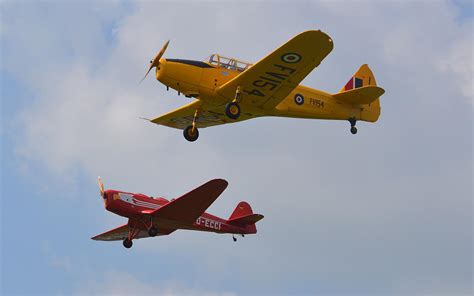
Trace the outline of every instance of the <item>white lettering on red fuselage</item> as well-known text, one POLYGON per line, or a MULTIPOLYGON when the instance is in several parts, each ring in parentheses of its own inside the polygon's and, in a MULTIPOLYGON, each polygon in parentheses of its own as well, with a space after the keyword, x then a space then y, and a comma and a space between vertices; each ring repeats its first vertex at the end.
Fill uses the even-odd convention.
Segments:
POLYGON ((196 221, 196 225, 203 226, 207 228, 209 228, 219 230, 221 229, 221 224, 223 223, 214 220, 202 217, 198 217, 196 221))

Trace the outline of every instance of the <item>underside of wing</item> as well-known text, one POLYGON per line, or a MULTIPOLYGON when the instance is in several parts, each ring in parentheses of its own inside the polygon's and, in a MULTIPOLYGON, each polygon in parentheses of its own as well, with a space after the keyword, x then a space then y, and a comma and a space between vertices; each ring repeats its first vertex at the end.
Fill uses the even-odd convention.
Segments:
POLYGON ((151 120, 150 121, 156 124, 179 129, 183 129, 192 124, 196 110, 199 109, 199 115, 196 127, 201 128, 240 121, 246 120, 251 118, 256 117, 254 114, 243 112, 242 113, 238 120, 230 120, 225 114, 225 106, 214 106, 208 105, 199 100, 195 100, 189 104, 179 108, 161 116, 151 120))
POLYGON ((154 217, 169 220, 191 224, 200 216, 201 216, 208 207, 215 201, 228 185, 227 181, 220 179, 214 179, 172 201, 151 213, 154 217))
MULTIPOLYGON (((130 228, 128 224, 126 224, 121 226, 103 233, 93 237, 90 239, 101 241, 115 241, 122 240, 128 237, 129 230, 130 228)), ((167 235, 171 233, 177 229, 166 229, 158 228, 158 235, 167 235)), ((149 237, 148 232, 144 230, 140 230, 135 239, 149 237)))
POLYGON ((237 89, 240 85, 242 97, 241 98, 242 104, 247 104, 268 110, 273 108, 285 98, 314 68, 318 66, 325 57, 330 53, 333 48, 333 43, 330 37, 326 34, 318 30, 319 31, 306 31, 296 36, 261 60, 250 68, 217 89, 219 94, 231 100, 234 98, 237 89))
POLYGON ((126 224, 121 226, 103 233, 96 236, 92 237, 93 240, 107 241, 111 241, 122 240, 127 237, 129 232, 129 228, 128 224, 126 224))

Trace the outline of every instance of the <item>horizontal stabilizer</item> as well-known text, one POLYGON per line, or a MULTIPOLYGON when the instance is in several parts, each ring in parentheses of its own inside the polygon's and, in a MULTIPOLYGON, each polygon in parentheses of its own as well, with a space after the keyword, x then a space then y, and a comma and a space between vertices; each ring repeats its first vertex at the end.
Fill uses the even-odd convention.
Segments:
POLYGON ((264 218, 264 216, 260 214, 249 214, 249 215, 238 217, 240 218, 231 219, 230 218, 229 223, 234 224, 254 224, 264 218))
POLYGON ((369 86, 365 86, 338 93, 333 95, 334 98, 345 103, 352 104, 361 104, 359 105, 369 104, 374 101, 382 95, 384 94, 385 90, 377 86, 367 85, 369 86))

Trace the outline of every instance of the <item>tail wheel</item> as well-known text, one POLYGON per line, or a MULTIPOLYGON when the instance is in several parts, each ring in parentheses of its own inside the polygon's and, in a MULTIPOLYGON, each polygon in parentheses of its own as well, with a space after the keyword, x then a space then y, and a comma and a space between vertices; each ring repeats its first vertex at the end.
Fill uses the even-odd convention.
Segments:
POLYGON ((127 238, 123 240, 123 246, 128 249, 132 247, 133 243, 132 240, 131 240, 127 238))
POLYGON ((193 142, 197 140, 199 136, 199 132, 197 128, 194 128, 194 131, 192 125, 188 125, 183 131, 183 134, 185 139, 191 142, 193 142))
POLYGON ((155 237, 158 233, 158 229, 155 227, 150 227, 148 230, 148 235, 151 237, 155 237))
POLYGON ((228 103, 225 108, 226 115, 230 118, 235 120, 236 118, 237 120, 240 115, 241 111, 239 104, 235 102, 230 102, 232 103, 228 103))
POLYGON ((351 126, 350 131, 351 133, 355 135, 356 134, 357 134, 356 122, 357 122, 355 118, 351 118, 347 121, 349 121, 351 126))

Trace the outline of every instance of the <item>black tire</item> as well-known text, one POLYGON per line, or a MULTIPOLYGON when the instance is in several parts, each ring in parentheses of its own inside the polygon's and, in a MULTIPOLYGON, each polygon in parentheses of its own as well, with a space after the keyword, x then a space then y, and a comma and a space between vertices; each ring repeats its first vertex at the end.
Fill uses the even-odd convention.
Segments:
POLYGON ((194 129, 194 133, 192 132, 193 128, 192 125, 188 125, 183 131, 184 138, 188 141, 193 142, 197 140, 199 136, 199 132, 197 128, 194 129))
POLYGON ((150 227, 152 228, 148 229, 148 235, 151 237, 155 237, 158 233, 158 229, 155 227, 150 227))
POLYGON ((130 240, 127 238, 123 240, 123 246, 128 249, 132 247, 133 243, 132 240, 130 240))
POLYGON ((225 108, 225 112, 228 117, 235 120, 238 119, 241 113, 240 105, 234 102, 230 102, 232 103, 228 103, 225 108))
POLYGON ((354 126, 352 126, 350 130, 352 134, 355 134, 353 135, 357 134, 357 128, 354 126))

